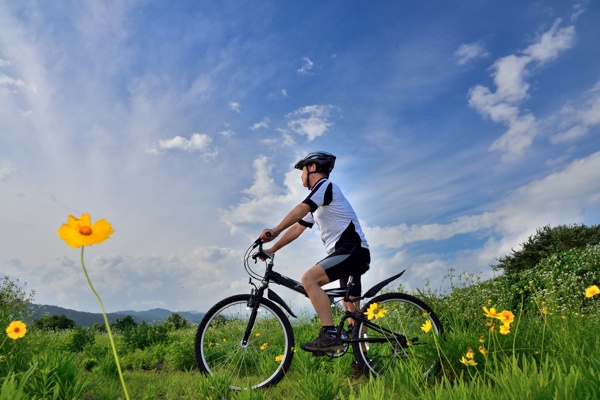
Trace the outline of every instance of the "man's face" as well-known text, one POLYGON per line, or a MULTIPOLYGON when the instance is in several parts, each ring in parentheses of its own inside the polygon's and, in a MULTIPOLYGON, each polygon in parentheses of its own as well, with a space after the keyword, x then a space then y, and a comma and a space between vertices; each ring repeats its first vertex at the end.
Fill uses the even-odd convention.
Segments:
POLYGON ((302 185, 307 188, 308 188, 308 166, 304 166, 302 169, 301 177, 302 185))
POLYGON ((315 164, 309 164, 311 165, 304 166, 302 170, 301 180, 304 187, 309 188, 309 175, 308 173, 313 171, 317 169, 315 164))

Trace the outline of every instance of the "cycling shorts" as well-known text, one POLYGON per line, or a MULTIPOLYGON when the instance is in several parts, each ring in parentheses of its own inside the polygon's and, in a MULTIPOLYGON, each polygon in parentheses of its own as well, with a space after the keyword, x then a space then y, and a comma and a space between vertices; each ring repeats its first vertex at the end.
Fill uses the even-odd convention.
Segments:
POLYGON ((370 250, 354 243, 348 243, 337 246, 335 250, 324 259, 318 262, 317 265, 324 269, 330 281, 340 280, 340 288, 346 288, 349 276, 354 276, 354 285, 349 292, 351 296, 361 296, 361 283, 360 274, 353 274, 365 265, 370 263, 370 250))

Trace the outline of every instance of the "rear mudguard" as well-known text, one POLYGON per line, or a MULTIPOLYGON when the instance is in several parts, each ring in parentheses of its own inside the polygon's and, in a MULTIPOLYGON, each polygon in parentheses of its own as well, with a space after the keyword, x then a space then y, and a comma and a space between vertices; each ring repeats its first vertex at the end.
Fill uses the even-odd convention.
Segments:
POLYGON ((275 302, 287 311, 292 317, 297 318, 297 317, 291 310, 284 300, 272 290, 268 288, 267 298, 275 302))
POLYGON ((389 283, 398 278, 406 271, 404 270, 398 274, 391 277, 377 284, 368 290, 362 297, 363 298, 370 298, 374 296, 385 286, 389 283))

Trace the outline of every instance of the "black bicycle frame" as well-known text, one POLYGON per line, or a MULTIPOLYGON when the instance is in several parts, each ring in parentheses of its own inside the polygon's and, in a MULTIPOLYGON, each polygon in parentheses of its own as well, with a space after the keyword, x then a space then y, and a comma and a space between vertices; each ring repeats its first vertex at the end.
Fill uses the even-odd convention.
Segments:
MULTIPOLYGON (((259 288, 255 286, 251 293, 251 297, 247 306, 252 308, 247 327, 242 340, 242 346, 247 345, 260 305, 260 301, 264 296, 264 292, 268 287, 271 282, 281 285, 289 289, 308 297, 307 293, 301 283, 277 272, 273 271, 274 263, 272 257, 267 264, 266 270, 259 288)), ((337 335, 341 337, 341 331, 344 323, 347 319, 351 318, 362 321, 369 328, 384 334, 394 337, 402 347, 407 347, 407 340, 405 336, 394 332, 386 328, 371 322, 359 313, 353 313, 346 311, 337 328, 337 335)), ((350 285, 346 288, 334 288, 325 290, 331 301, 335 298, 343 298, 346 302, 350 301, 349 294, 350 285)), ((374 296, 381 288, 404 273, 404 270, 402 272, 381 282, 366 292, 365 296, 358 297, 353 299, 355 301, 374 296)), ((363 343, 388 342, 391 340, 385 336, 380 338, 341 338, 342 343, 363 343)), ((282 298, 272 290, 269 290, 266 297, 273 301, 283 308, 296 319, 296 316, 282 298)), ((252 277, 249 282, 252 284, 252 277)), ((260 248, 262 252, 262 245, 260 248)))

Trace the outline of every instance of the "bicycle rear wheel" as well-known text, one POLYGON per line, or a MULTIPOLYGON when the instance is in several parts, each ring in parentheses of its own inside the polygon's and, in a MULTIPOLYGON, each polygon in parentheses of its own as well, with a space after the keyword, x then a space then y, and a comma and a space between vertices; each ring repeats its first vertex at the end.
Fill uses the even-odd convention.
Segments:
POLYGON ((435 369, 440 360, 437 344, 438 337, 442 332, 442 326, 438 318, 424 302, 412 296, 401 293, 389 293, 375 297, 361 308, 364 315, 374 303, 379 311, 375 316, 382 316, 368 321, 356 321, 353 331, 353 338, 366 340, 362 342, 353 343, 353 350, 357 361, 363 372, 378 375, 386 374, 393 369, 405 366, 419 370, 425 376, 430 375, 435 369), (427 333, 421 328, 428 320, 431 324, 431 328, 427 333), (370 321, 376 326, 369 325, 370 321))
POLYGON ((198 366, 202 373, 226 375, 229 379, 231 387, 236 390, 265 387, 275 384, 281 380, 291 363, 293 356, 294 336, 289 320, 277 305, 268 299, 261 299, 258 313, 247 344, 242 344, 242 339, 248 325, 252 308, 247 306, 251 296, 247 294, 233 296, 220 301, 207 312, 199 324, 195 341, 195 353, 198 366))

